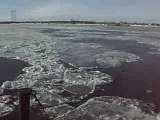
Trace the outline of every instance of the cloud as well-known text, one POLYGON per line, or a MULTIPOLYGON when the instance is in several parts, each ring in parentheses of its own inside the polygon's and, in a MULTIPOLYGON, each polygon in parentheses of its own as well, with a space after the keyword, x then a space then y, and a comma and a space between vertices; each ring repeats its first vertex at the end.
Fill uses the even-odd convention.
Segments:
POLYGON ((0 20, 10 20, 10 11, 12 10, 16 10, 17 14, 17 20, 68 20, 72 19, 79 20, 108 20, 113 21, 111 20, 132 21, 138 20, 151 21, 155 21, 159 22, 160 20, 160 15, 156 12, 160 10, 159 4, 160 6, 160 0, 135 0, 131 1, 127 0, 5 0, 0 3, 0 20))

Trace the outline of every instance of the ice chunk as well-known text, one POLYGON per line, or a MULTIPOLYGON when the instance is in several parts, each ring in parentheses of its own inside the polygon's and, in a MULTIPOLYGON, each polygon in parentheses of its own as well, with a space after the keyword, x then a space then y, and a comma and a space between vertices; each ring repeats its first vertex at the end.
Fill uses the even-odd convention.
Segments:
POLYGON ((71 85, 73 86, 69 86, 64 89, 66 91, 71 93, 72 94, 73 94, 77 96, 86 95, 90 93, 90 91, 91 93, 93 88, 89 87, 90 86, 78 85, 71 85))
POLYGON ((160 114, 159 114, 156 116, 157 120, 160 120, 160 114))
POLYGON ((156 120, 156 118, 155 117, 148 114, 145 114, 135 110, 127 112, 124 114, 124 119, 129 120, 136 120, 134 119, 139 120, 156 120))
POLYGON ((74 108, 65 104, 63 105, 56 106, 54 107, 46 108, 45 110, 48 115, 52 118, 54 118, 58 116, 60 116, 67 112, 68 112, 74 109, 74 108))
POLYGON ((42 90, 40 94, 39 92, 39 96, 41 97, 38 98, 42 103, 53 106, 57 105, 63 102, 61 101, 63 100, 62 97, 58 96, 57 94, 46 91, 43 91, 42 93, 42 90))
POLYGON ((68 84, 75 85, 80 85, 89 86, 94 87, 92 86, 99 85, 104 83, 108 83, 112 82, 112 77, 110 75, 103 73, 102 73, 98 71, 87 72, 87 71, 83 69, 84 70, 80 69, 73 70, 69 69, 65 69, 67 70, 65 71, 63 80, 68 84))
POLYGON ((100 97, 98 98, 94 98, 89 100, 85 103, 73 110, 57 117, 53 120, 115 120, 119 119, 128 120, 156 120, 156 118, 154 116, 147 114, 144 113, 140 106, 144 106, 142 107, 146 106, 140 103, 136 100, 132 100, 118 97, 100 97))
POLYGON ((4 103, 0 103, 0 117, 4 116, 10 113, 14 110, 15 107, 12 105, 8 105, 4 103))
POLYGON ((100 54, 97 54, 96 57, 96 62, 98 65, 99 66, 104 68, 113 67, 117 66, 124 62, 131 62, 136 61, 140 59, 140 57, 139 57, 134 54, 126 53, 128 52, 117 51, 113 50, 115 51, 107 51, 100 54))

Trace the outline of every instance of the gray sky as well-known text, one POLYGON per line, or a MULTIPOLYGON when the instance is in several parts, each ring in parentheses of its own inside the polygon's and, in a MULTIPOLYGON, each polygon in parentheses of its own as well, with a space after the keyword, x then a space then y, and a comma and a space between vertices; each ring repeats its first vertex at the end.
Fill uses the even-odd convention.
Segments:
POLYGON ((10 11, 12 10, 16 10, 17 18, 19 20, 68 20, 72 19, 77 20, 83 20, 104 21, 123 21, 136 22, 134 21, 141 22, 155 22, 160 23, 160 0, 0 0, 0 21, 6 20, 10 20, 11 18, 10 11))

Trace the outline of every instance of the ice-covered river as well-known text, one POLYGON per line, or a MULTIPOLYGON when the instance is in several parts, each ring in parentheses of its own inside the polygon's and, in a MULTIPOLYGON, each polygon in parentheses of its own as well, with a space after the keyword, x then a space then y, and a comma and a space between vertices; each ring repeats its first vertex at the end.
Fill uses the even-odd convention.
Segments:
MULTIPOLYGON (((160 77, 160 28, 156 27, 117 27, 101 25, 90 25, 44 24, 12 24, 8 25, 0 25, 0 93, 4 95, 0 95, 0 118, 8 120, 12 117, 17 120, 16 116, 18 116, 17 110, 18 100, 15 94, 4 91, 4 89, 31 88, 37 91, 37 97, 45 107, 45 111, 49 114, 52 119, 59 120, 119 120, 117 119, 131 120, 136 118, 140 120, 155 120, 156 115, 152 110, 152 105, 148 103, 154 103, 152 88, 153 88, 153 83, 160 83, 160 77)), ((33 120, 37 113, 44 114, 41 111, 37 112, 33 109, 31 114, 33 120)), ((31 105, 35 106, 36 102, 32 98, 31 105)), ((42 116, 38 119, 45 119, 42 116)))

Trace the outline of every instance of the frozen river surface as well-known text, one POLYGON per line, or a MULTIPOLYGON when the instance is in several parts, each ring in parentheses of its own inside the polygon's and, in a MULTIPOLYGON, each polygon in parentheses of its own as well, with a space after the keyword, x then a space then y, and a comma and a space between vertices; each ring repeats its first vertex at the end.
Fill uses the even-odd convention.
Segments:
MULTIPOLYGON (((152 96, 152 85, 155 81, 159 84, 160 76, 159 72, 160 70, 160 57, 159 53, 160 49, 160 28, 156 27, 113 27, 101 25, 74 25, 40 24, 31 24, 25 25, 19 24, 13 24, 11 25, 0 25, 0 84, 1 86, 0 91, 2 95, 0 97, 0 119, 10 120, 14 115, 14 119, 17 120, 16 116, 18 116, 17 108, 18 102, 16 95, 5 91, 5 89, 31 88, 37 91, 37 96, 40 101, 45 107, 45 111, 49 114, 52 119, 59 120, 115 120, 119 119, 130 120, 137 118, 139 120, 156 120, 152 105, 147 103, 154 103, 152 96)), ((31 104, 35 106, 37 102, 32 99, 31 104)), ((38 113, 33 109, 31 115, 38 117, 33 113, 38 113)), ((39 114, 44 114, 40 110, 39 114)), ((47 119, 42 117, 41 117, 38 119, 47 119)))

